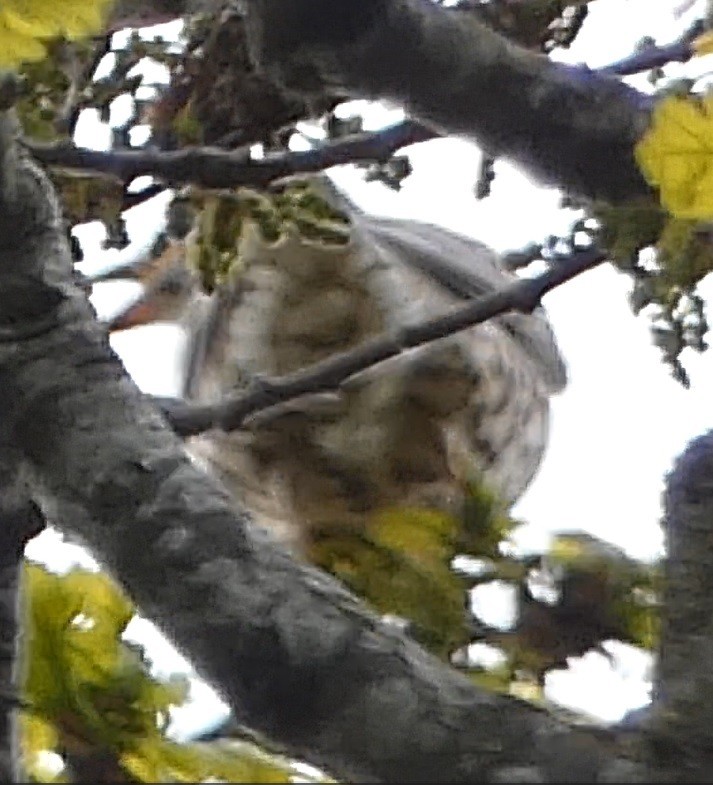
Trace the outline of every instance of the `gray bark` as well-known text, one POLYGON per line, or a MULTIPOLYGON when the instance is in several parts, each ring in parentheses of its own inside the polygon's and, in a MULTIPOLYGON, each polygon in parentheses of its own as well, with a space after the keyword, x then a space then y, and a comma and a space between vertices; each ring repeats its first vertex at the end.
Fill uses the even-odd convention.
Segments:
POLYGON ((0 449, 0 576, 0 782, 24 782, 21 763, 17 713, 21 703, 19 696, 24 674, 22 655, 24 647, 24 639, 22 633, 22 617, 24 608, 21 601, 23 553, 26 543, 44 528, 44 521, 38 509, 29 499, 26 489, 16 473, 17 455, 5 444, 0 449))
POLYGON ((649 193, 632 157, 634 144, 648 124, 651 100, 612 77, 594 73, 585 67, 566 66, 515 45, 467 15, 435 5, 429 0, 262 0, 247 3, 254 57, 272 76, 294 90, 307 94, 325 89, 364 98, 389 100, 404 106, 414 117, 444 132, 474 137, 488 153, 512 159, 540 180, 558 185, 580 196, 616 201, 649 193))
POLYGON ((713 768, 713 752, 710 730, 713 725, 713 540, 713 430, 692 442, 678 460, 667 481, 664 522, 668 560, 664 593, 663 630, 655 694, 657 707, 652 720, 657 744, 677 757, 679 764, 670 775, 671 781, 709 781, 713 768))

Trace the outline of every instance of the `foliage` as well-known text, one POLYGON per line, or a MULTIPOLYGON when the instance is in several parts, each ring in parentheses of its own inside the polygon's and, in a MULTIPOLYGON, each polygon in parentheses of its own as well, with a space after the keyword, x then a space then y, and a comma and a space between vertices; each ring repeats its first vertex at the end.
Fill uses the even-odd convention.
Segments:
POLYGON ((677 219, 710 220, 713 216, 713 147, 711 141, 713 129, 713 95, 693 96, 680 96, 672 95, 658 102, 654 110, 650 127, 636 145, 635 152, 637 162, 648 182, 658 188, 662 206, 677 219))
POLYGON ((708 227, 694 220, 677 218, 668 214, 652 200, 642 200, 615 207, 603 204, 592 205, 588 213, 595 221, 594 227, 581 221, 576 227, 590 233, 596 241, 609 250, 612 260, 620 270, 631 276, 633 284, 629 299, 635 315, 647 308, 652 322, 652 337, 676 379, 687 386, 689 379, 679 357, 686 347, 700 353, 707 348, 705 337, 708 331, 704 302, 697 292, 698 285, 713 269, 713 248, 708 227))
POLYGON ((470 624, 467 609, 467 579, 452 568, 453 561, 460 553, 480 558, 499 559, 498 546, 515 525, 514 521, 502 513, 493 496, 474 482, 467 489, 462 511, 458 515, 427 508, 395 508, 379 512, 356 531, 335 527, 318 533, 310 549, 310 558, 315 564, 332 573, 381 612, 407 620, 409 632, 440 657, 447 658, 470 640, 470 624))
POLYGON ((345 218, 334 210, 305 182, 295 181, 278 193, 271 195, 245 188, 215 194, 188 189, 183 198, 188 199, 198 215, 195 229, 187 239, 188 261, 199 273, 204 290, 209 293, 232 272, 237 273, 240 263, 238 248, 247 221, 254 226, 265 241, 276 242, 289 223, 304 238, 322 243, 344 245, 348 240, 348 224, 345 218))
POLYGON ((88 52, 89 48, 86 42, 70 42, 63 40, 48 41, 46 52, 47 56, 40 60, 22 65, 20 72, 27 86, 17 105, 17 111, 25 133, 35 138, 45 141, 58 137, 58 119, 61 115, 71 81, 66 66, 69 60, 77 58, 88 52))
POLYGON ((330 111, 339 101, 338 97, 329 95, 315 95, 306 101, 280 87, 255 68, 249 55, 244 14, 233 3, 205 4, 200 12, 186 17, 182 38, 184 45, 181 57, 169 63, 170 83, 152 103, 146 115, 154 138, 164 149, 194 143, 226 148, 260 142, 266 150, 286 149, 298 121, 316 117, 330 111))
POLYGON ((350 531, 335 530, 315 539, 309 554, 311 561, 336 576, 379 611, 401 618, 408 623, 411 634, 436 653, 445 658, 456 648, 465 644, 468 639, 464 598, 465 582, 450 569, 450 558, 454 549, 455 521, 448 516, 433 510, 411 509, 383 512, 370 521, 365 529, 350 531))
POLYGON ((129 241, 120 233, 124 226, 122 216, 125 189, 123 183, 116 178, 66 170, 56 170, 49 175, 62 201, 65 220, 72 226, 96 220, 101 221, 109 231, 109 238, 118 234, 116 229, 112 231, 112 227, 118 227, 120 239, 116 240, 115 245, 120 248, 129 241))
MULTIPOLYGON (((520 587, 518 620, 511 631, 476 636, 503 649, 505 662, 485 672, 465 664, 476 683, 538 701, 542 696, 533 686, 551 669, 612 637, 648 647, 656 640, 657 570, 637 564, 613 547, 574 532, 556 539, 547 553, 520 559, 501 547, 516 523, 502 514, 495 499, 472 483, 460 517, 422 509, 397 509, 381 512, 360 532, 333 531, 315 545, 311 557, 369 599, 379 610, 410 620, 410 630, 434 651, 446 657, 471 639, 464 592, 472 580, 450 568, 455 554, 467 552, 483 564, 480 583, 499 578, 520 587), (560 596, 555 603, 536 600, 526 586, 547 570, 560 596)), ((22 716, 23 746, 27 769, 36 781, 61 781, 79 764, 91 765, 97 781, 175 781, 290 782, 295 773, 291 764, 244 741, 176 743, 166 735, 171 709, 187 700, 187 684, 181 677, 162 681, 153 676, 142 649, 121 639, 135 611, 107 575, 76 569, 60 577, 35 564, 26 565, 28 636, 24 698, 29 708, 22 716), (41 752, 56 751, 68 762, 71 771, 56 774, 49 770, 41 752)))
POLYGON ((614 546, 582 532, 564 532, 556 535, 545 560, 549 570, 555 574, 563 602, 571 607, 578 603, 592 603, 609 615, 614 638, 651 650, 658 641, 659 621, 656 609, 661 589, 661 576, 658 564, 645 564, 631 558, 614 546), (595 592, 606 592, 606 597, 595 597, 595 592))
POLYGON ((0 9, 0 68, 14 69, 23 63, 42 60, 46 55, 46 42, 61 35, 73 40, 101 31, 105 13, 111 4, 111 0, 64 0, 60 4, 54 0, 4 0, 0 9))
POLYGON ((484 571, 480 582, 485 583, 493 579, 504 579, 514 587, 516 598, 516 620, 507 631, 485 627, 480 629, 477 637, 484 642, 501 647, 506 656, 505 663, 498 664, 486 678, 494 679, 503 688, 512 681, 510 687, 531 680, 541 685, 548 670, 566 666, 568 658, 579 656, 592 649, 599 649, 606 640, 617 640, 652 650, 658 639, 658 599, 660 592, 659 566, 642 564, 628 557, 618 548, 582 532, 563 532, 554 537, 548 551, 525 559, 512 559, 509 574, 503 569, 508 560, 502 559, 493 571, 484 571))
POLYGON ((72 765, 103 751, 105 771, 113 781, 198 782, 211 778, 218 781, 243 782, 290 782, 294 772, 289 764, 245 742, 179 744, 166 736, 171 709, 186 702, 189 685, 184 677, 173 677, 164 682, 152 676, 142 648, 121 639, 135 612, 128 600, 105 574, 76 569, 65 575, 53 574, 37 564, 27 563, 25 570, 27 637, 30 649, 25 658, 24 698, 29 708, 22 716, 23 746, 26 768, 36 781, 62 781, 64 774, 52 777, 41 752, 58 752, 72 765))

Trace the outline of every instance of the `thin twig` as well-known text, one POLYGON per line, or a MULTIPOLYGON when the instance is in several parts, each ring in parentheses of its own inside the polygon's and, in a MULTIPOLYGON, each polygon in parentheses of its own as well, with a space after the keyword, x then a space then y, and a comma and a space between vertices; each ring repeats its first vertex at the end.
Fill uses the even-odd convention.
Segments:
POLYGON ((139 191, 133 192, 126 192, 122 200, 122 211, 134 208, 146 202, 166 190, 166 186, 158 183, 151 183, 139 191))
POLYGON ((202 405, 186 403, 177 399, 159 398, 155 400, 174 430, 183 437, 193 436, 213 428, 229 431, 237 429, 252 415, 298 397, 337 389, 349 378, 399 354, 406 350, 429 343, 511 311, 530 312, 539 305, 541 298, 548 292, 585 271, 597 266, 606 260, 606 254, 598 247, 575 252, 565 260, 559 261, 542 274, 530 279, 520 279, 509 286, 460 306, 445 314, 369 340, 349 351, 334 355, 294 373, 274 378, 256 378, 248 389, 215 403, 202 405))
POLYGON ((87 83, 93 76, 101 61, 110 48, 112 37, 108 34, 94 41, 91 53, 83 64, 79 64, 79 56, 76 50, 71 50, 72 66, 74 72, 71 76, 64 103, 55 121, 55 127, 59 133, 66 133, 68 137, 73 137, 79 117, 83 108, 82 92, 87 83))
POLYGON ((650 46, 610 65, 597 69, 601 73, 619 76, 629 76, 656 68, 660 68, 672 62, 688 62, 696 53, 694 46, 695 41, 705 30, 705 26, 702 20, 698 20, 675 41, 663 46, 650 46))

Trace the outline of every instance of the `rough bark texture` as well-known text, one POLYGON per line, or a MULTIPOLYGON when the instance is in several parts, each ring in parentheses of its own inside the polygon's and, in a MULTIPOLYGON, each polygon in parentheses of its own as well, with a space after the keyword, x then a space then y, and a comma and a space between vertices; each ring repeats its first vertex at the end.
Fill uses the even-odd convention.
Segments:
POLYGON ((664 520, 668 559, 664 597, 664 624, 656 688, 657 710, 654 719, 657 741, 678 764, 670 776, 672 781, 709 781, 713 775, 713 746, 710 741, 713 724, 713 551, 713 430, 692 442, 678 461, 668 480, 665 502, 666 512, 664 520))
POLYGON ((44 528, 44 521, 37 508, 27 497, 26 489, 17 476, 18 455, 6 444, 1 447, 0 473, 0 782, 24 782, 22 771, 17 723, 17 713, 22 675, 22 664, 21 653, 23 645, 19 602, 22 582, 23 554, 26 543, 44 528))
POLYGON ((515 45, 474 19, 424 0, 253 0, 248 5, 254 57, 276 78, 299 92, 335 90, 357 97, 388 99, 401 104, 417 118, 446 132, 473 136, 490 154, 513 159, 543 181, 556 184, 578 195, 616 201, 648 192, 633 159, 633 145, 648 123, 649 99, 613 78, 596 74, 586 68, 566 66, 515 45))

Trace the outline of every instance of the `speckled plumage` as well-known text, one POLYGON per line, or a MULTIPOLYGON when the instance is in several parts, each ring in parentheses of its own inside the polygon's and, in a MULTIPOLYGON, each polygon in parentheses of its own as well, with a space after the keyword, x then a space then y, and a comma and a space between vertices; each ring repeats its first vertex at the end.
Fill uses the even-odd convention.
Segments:
MULTIPOLYGON (((211 432, 190 441, 191 453, 212 467, 254 513, 257 520, 299 549, 321 527, 353 525, 373 511, 392 505, 432 505, 449 510, 459 500, 465 479, 479 476, 510 505, 520 497, 538 469, 549 435, 549 397, 565 387, 565 368, 543 310, 530 315, 510 314, 389 360, 351 380, 340 393, 308 397, 282 407, 278 416, 256 418, 250 426, 235 433, 211 432)), ((197 298, 190 310, 185 394, 196 400, 213 400, 248 383, 253 374, 274 375, 295 371, 330 354, 347 350, 371 335, 442 313, 468 296, 477 296, 507 285, 514 277, 500 266, 497 255, 482 244, 427 223, 372 217, 357 210, 329 185, 326 197, 351 214, 353 225, 349 244, 326 246, 307 241, 292 231, 275 244, 266 243, 255 230, 241 239, 241 272, 208 298, 197 298)))

